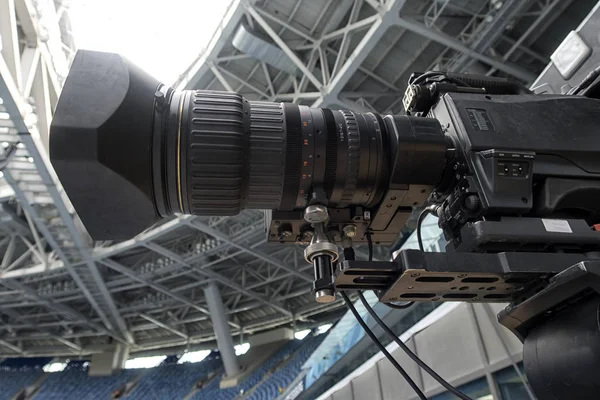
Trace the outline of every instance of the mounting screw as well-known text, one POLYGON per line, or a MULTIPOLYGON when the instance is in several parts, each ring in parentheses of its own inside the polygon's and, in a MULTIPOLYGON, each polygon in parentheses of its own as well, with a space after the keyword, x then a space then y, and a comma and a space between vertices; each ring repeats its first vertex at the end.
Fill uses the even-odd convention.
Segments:
POLYGON ((343 227, 343 231, 344 235, 350 238, 352 238, 356 236, 356 230, 357 230, 355 225, 347 225, 343 227))
POLYGON ((390 298, 390 301, 395 301, 399 298, 395 297, 390 298))
POLYGON ((304 214, 304 218, 307 222, 312 223, 321 223, 326 221, 329 217, 327 207, 320 205, 311 205, 306 208, 304 214))
POLYGON ((468 275, 464 274, 461 274, 456 277, 458 278, 464 278, 468 275))
POLYGON ((439 297, 435 297, 430 300, 432 301, 438 301, 441 299, 439 297))
POLYGON ((286 237, 292 236, 293 234, 293 232, 289 230, 282 230, 279 235, 280 239, 286 237))
POLYGON ((414 273, 409 276, 413 278, 420 276, 419 275, 421 274, 417 273, 414 273))

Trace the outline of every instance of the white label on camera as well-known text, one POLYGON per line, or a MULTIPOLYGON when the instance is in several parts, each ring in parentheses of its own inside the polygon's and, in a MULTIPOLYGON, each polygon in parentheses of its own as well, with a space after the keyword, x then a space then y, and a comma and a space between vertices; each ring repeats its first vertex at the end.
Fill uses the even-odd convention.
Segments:
POLYGON ((572 230, 567 220, 551 219, 541 219, 547 232, 551 232, 568 233, 572 233, 572 230))

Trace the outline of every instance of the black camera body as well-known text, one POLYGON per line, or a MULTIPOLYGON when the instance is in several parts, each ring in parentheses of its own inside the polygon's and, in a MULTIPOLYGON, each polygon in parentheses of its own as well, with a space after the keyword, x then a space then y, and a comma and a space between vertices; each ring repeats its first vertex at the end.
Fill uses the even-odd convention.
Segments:
MULTIPOLYGON (((476 249, 465 247, 460 238, 460 230, 466 223, 481 220, 498 220, 502 217, 573 218, 584 219, 590 225, 597 223, 600 215, 600 139, 598 135, 597 118, 600 113, 600 101, 584 97, 528 94, 516 95, 489 95, 458 93, 446 93, 428 113, 439 121, 446 135, 455 146, 454 160, 447 160, 445 178, 431 196, 434 203, 443 200, 438 214, 451 250, 462 251, 507 251, 512 249, 506 241, 501 248, 493 243, 481 243, 476 249)), ((539 243, 538 250, 547 249, 553 243, 539 243)))

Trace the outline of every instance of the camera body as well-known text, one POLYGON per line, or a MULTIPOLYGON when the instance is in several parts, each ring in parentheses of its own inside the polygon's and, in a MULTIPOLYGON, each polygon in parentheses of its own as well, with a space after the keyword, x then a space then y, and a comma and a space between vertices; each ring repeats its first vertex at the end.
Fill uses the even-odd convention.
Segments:
MULTIPOLYGON (((444 179, 432 194, 431 201, 441 205, 438 215, 451 251, 507 251, 522 248, 523 243, 481 243, 475 248, 470 248, 461 242, 460 232, 465 224, 481 220, 499 220, 503 217, 521 217, 555 219, 583 219, 591 226, 599 222, 600 212, 600 146, 596 121, 600 111, 600 100, 582 97, 555 95, 488 95, 457 93, 446 93, 428 113, 437 119, 455 146, 454 160, 447 160, 444 179)), ((554 243, 529 243, 527 250, 548 250, 554 243)), ((582 251, 587 249, 574 249, 571 244, 568 249, 552 248, 556 250, 582 251)))

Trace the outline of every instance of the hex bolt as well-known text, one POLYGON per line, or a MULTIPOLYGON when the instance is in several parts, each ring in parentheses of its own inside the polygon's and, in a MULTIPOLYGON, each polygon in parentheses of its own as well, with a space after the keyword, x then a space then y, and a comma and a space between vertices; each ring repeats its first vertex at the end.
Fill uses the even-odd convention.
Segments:
POLYGON ((343 227, 343 231, 344 235, 350 238, 352 238, 356 236, 356 233, 357 229, 355 225, 350 224, 343 227))

